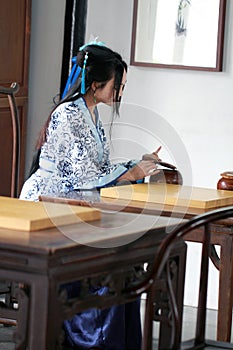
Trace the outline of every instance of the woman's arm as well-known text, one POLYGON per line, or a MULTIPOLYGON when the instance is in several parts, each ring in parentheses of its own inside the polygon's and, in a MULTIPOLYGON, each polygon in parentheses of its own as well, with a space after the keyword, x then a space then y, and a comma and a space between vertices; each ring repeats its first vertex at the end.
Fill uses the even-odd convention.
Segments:
POLYGON ((127 181, 134 182, 138 180, 145 178, 143 177, 154 175, 158 173, 159 171, 153 160, 143 160, 141 161, 131 168, 121 176, 117 179, 117 182, 123 181, 127 181))

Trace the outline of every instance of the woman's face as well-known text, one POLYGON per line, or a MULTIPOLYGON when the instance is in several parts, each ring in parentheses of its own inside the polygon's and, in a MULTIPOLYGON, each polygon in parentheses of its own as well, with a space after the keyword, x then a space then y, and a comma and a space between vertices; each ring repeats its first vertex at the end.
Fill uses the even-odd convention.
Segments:
MULTIPOLYGON (((114 77, 108 81, 104 87, 100 87, 96 89, 95 93, 95 97, 98 102, 101 102, 110 105, 112 105, 113 102, 115 102, 115 97, 116 91, 114 88, 114 77)), ((119 98, 121 98, 123 93, 124 87, 126 83, 126 76, 127 74, 125 70, 124 70, 120 87, 119 94, 119 98)))

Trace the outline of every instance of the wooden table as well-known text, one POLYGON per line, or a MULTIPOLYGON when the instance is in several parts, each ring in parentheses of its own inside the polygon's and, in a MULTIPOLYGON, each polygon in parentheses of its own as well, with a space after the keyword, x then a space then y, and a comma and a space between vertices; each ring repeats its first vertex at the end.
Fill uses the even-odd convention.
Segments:
MULTIPOLYGON (((213 245, 220 245, 220 256, 218 257, 215 250, 212 251, 212 260, 214 264, 219 271, 219 286, 218 309, 217 332, 217 340, 230 342, 231 336, 233 296, 233 218, 212 225, 212 241, 213 245)), ((90 205, 98 208, 135 213, 141 213, 149 215, 160 215, 169 217, 184 218, 188 219, 194 216, 208 211, 214 208, 215 192, 213 189, 213 200, 206 204, 201 202, 200 207, 194 203, 191 207, 188 200, 185 206, 179 205, 184 203, 183 199, 177 204, 164 204, 164 202, 156 203, 144 201, 128 199, 117 199, 104 197, 100 197, 98 192, 89 193, 81 192, 71 192, 58 200, 74 204, 90 205)), ((188 236, 187 240, 194 242, 202 242, 202 231, 195 230, 188 236)), ((225 204, 232 205, 233 191, 220 191, 220 196, 228 198, 225 204)), ((177 192, 183 186, 171 185, 164 185, 173 193, 177 192)), ((192 190, 199 189, 190 187, 186 190, 190 195, 192 200, 192 190)), ((221 203, 217 200, 215 205, 223 206, 225 202, 220 197, 221 203)), ((48 198, 44 197, 43 200, 56 201, 59 199, 55 198, 48 198)), ((212 193, 207 191, 209 201, 212 193)), ((204 188, 202 199, 206 197, 204 188)), ((170 203, 174 200, 170 195, 170 203)), ((57 197, 61 197, 58 193, 57 197)))
MULTIPOLYGON (((220 191, 213 189, 209 189, 176 185, 158 184, 145 184, 141 186, 143 189, 141 194, 139 185, 132 197, 140 199, 142 194, 149 197, 149 201, 132 200, 123 200, 120 205, 126 205, 126 211, 135 212, 141 212, 152 215, 162 215, 185 218, 189 218, 216 208, 233 204, 233 191, 220 191), (160 198, 156 198, 158 192, 160 198)), ((233 219, 229 219, 217 224, 212 225, 212 245, 220 245, 220 258, 214 249, 212 249, 212 260, 215 266, 219 271, 219 286, 218 309, 217 332, 217 340, 230 342, 231 336, 232 315, 233 295, 233 219)), ((202 242, 202 231, 196 230, 187 236, 187 240, 194 242, 202 242)), ((105 201, 115 202, 110 198, 101 198, 105 201)), ((124 187, 122 189, 124 193, 124 187)))
MULTIPOLYGON (((156 252, 156 248, 165 235, 167 227, 171 229, 181 220, 167 218, 126 213, 116 213, 104 211, 101 220, 56 228, 45 229, 40 231, 28 232, 0 228, 0 280, 18 283, 17 299, 19 307, 17 311, 13 310, 11 316, 18 320, 18 328, 15 335, 17 349, 40 350, 50 350, 59 349, 61 341, 60 336, 63 321, 79 311, 92 307, 105 308, 114 304, 127 302, 122 291, 125 285, 126 280, 135 276, 135 267, 150 261, 156 252), (76 299, 69 299, 64 288, 64 284, 80 280, 80 293, 76 299), (109 293, 101 297, 88 293, 90 284, 109 286, 109 293)), ((175 291, 178 298, 180 316, 182 316, 186 246, 183 242, 178 242, 171 254, 171 259, 177 262, 175 291)), ((162 322, 160 334, 160 349, 167 349, 171 326, 162 322)), ((5 310, 0 308, 0 313, 5 310)))

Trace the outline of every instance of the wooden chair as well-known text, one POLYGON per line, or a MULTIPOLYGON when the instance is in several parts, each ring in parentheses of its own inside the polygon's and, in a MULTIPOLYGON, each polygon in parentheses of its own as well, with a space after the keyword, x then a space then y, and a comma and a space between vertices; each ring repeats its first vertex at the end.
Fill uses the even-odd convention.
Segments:
POLYGON ((11 197, 17 197, 18 195, 18 188, 19 182, 18 184, 19 176, 19 169, 20 147, 20 125, 18 111, 16 103, 15 94, 18 92, 19 88, 19 84, 15 82, 14 81, 9 88, 1 86, 0 87, 0 95, 5 95, 8 97, 10 110, 11 111, 12 129, 12 133, 13 137, 12 142, 13 142, 12 151, 12 161, 11 184, 11 197))
POLYGON ((152 340, 154 312, 154 296, 156 288, 156 282, 160 277, 168 261, 169 254, 177 239, 185 239, 185 237, 190 231, 203 229, 202 253, 200 267, 199 297, 198 301, 195 338, 181 344, 181 342, 176 336, 176 330, 181 326, 177 311, 176 301, 174 298, 171 300, 173 317, 173 335, 171 341, 170 349, 176 350, 180 349, 184 350, 211 349, 233 349, 233 344, 211 340, 207 340, 205 336, 206 323, 207 301, 208 277, 209 260, 211 248, 211 236, 210 227, 213 222, 228 218, 233 216, 233 206, 214 210, 204 214, 196 216, 185 223, 181 225, 165 237, 157 251, 149 272, 144 280, 136 285, 125 290, 126 295, 134 298, 145 292, 147 296, 144 323, 144 332, 142 350, 152 350, 152 340))
MULTIPOLYGON (((4 95, 8 97, 9 105, 11 114, 12 128, 12 136, 13 134, 12 143, 12 163, 11 170, 12 168, 11 175, 11 187, 10 191, 11 197, 18 198, 19 182, 19 171, 20 149, 20 124, 17 106, 16 102, 15 95, 19 90, 19 84, 14 81, 9 88, 0 86, 0 95, 4 95)), ((1 302, 2 307, 12 307, 14 302, 14 284, 11 284, 0 282, 0 297, 1 295, 4 301, 1 302)), ((15 320, 5 319, 7 318, 0 317, 0 322, 6 325, 10 325, 15 324, 15 320)))

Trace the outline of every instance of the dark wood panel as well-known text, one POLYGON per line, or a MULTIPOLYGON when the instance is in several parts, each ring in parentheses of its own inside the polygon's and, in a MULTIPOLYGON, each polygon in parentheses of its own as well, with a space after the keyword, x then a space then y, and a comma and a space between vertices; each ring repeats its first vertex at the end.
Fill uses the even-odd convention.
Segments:
POLYGON ((28 91, 28 71, 29 49, 30 27, 30 22, 31 4, 30 0, 13 0, 9 1, 0 1, 0 49, 1 53, 0 58, 0 84, 8 86, 14 81, 18 82, 20 85, 20 90, 18 95, 27 95, 28 91))
MULTIPOLYGON (((24 180, 25 151, 27 127, 26 123, 27 119, 28 85, 29 57, 29 53, 31 13, 31 0, 15 0, 5 1, 0 1, 0 85, 8 87, 15 81, 21 86, 17 94, 16 101, 18 108, 20 120, 20 158, 19 181, 19 193, 24 180)), ((11 118, 8 99, 4 96, 0 96, 0 160, 1 164, 0 187, 0 195, 10 195, 11 169, 12 162, 11 155, 13 140, 12 142, 12 129, 11 118)))

